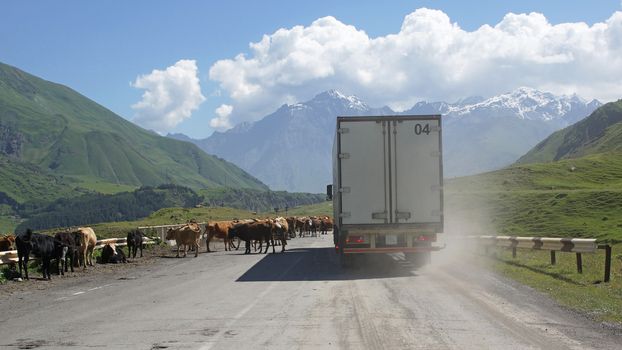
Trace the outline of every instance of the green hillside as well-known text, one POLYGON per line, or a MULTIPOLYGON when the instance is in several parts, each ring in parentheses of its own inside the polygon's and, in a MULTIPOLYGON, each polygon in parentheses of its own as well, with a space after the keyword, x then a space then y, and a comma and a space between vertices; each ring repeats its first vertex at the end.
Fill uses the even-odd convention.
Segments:
POLYGON ((590 154, 613 151, 622 151, 622 100, 606 104, 602 106, 595 111, 588 117, 573 125, 554 133, 537 145, 517 161, 518 164, 532 163, 537 162, 548 162, 556 160, 579 157, 590 154))
POLYGON ((198 192, 205 196, 204 205, 209 206, 219 206, 224 205, 228 207, 257 211, 264 211, 273 212, 274 208, 278 208, 280 215, 285 215, 285 208, 291 209, 303 205, 309 205, 325 201, 325 194, 297 193, 292 193, 284 191, 263 191, 247 189, 223 188, 206 189, 198 192))
POLYGON ((11 66, 0 64, 0 153, 22 161, 32 163, 55 174, 71 177, 91 188, 94 182, 100 181, 137 187, 145 185, 153 186, 165 183, 174 183, 195 188, 222 186, 267 189, 265 185, 233 164, 205 153, 192 144, 159 136, 135 125, 67 87, 40 79, 11 66))
POLYGON ((622 242, 622 169, 622 153, 611 152, 591 155, 579 158, 547 163, 516 165, 501 170, 468 177, 459 178, 448 181, 445 192, 448 225, 450 228, 474 234, 497 234, 561 237, 592 237, 611 242, 622 242))
POLYGON ((0 155, 0 203, 9 205, 13 207, 28 202, 49 202, 61 197, 75 197, 86 193, 87 191, 75 188, 75 184, 69 179, 65 179, 54 175, 32 164, 22 162, 0 155))
POLYGON ((47 230, 56 228, 85 225, 92 225, 97 223, 110 222, 140 220, 164 208, 174 207, 191 208, 203 206, 208 207, 227 207, 265 213, 274 213, 274 208, 280 208, 279 215, 285 215, 285 206, 293 210, 301 206, 324 202, 324 195, 304 193, 290 193, 282 191, 264 191, 249 189, 219 188, 200 191, 200 195, 188 187, 168 184, 155 187, 142 187, 133 191, 129 191, 112 194, 104 194, 92 192, 84 194, 70 198, 61 198, 53 201, 41 202, 34 201, 21 204, 9 203, 13 211, 9 214, 18 214, 25 221, 9 226, 11 222, 4 224, 10 230, 21 232, 29 228, 37 230, 47 230))
POLYGON ((63 198, 55 201, 46 206, 24 210, 19 213, 28 218, 16 227, 15 232, 22 232, 29 228, 37 230, 64 227, 87 225, 103 222, 125 221, 141 219, 160 209, 168 207, 193 207, 201 202, 201 197, 189 188, 175 185, 161 185, 157 187, 143 187, 131 192, 125 192, 109 195, 93 193, 70 199, 63 198))

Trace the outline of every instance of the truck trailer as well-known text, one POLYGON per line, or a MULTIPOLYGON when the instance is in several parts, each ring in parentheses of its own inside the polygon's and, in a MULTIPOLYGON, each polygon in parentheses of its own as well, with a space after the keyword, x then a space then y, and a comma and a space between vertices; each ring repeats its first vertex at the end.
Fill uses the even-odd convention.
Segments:
POLYGON ((430 252, 443 248, 434 245, 438 234, 443 232, 443 185, 441 115, 388 116, 338 117, 333 147, 333 184, 327 187, 327 196, 333 200, 334 222, 334 243, 342 265, 348 265, 353 254, 403 252, 407 259, 420 266, 430 261, 430 252))

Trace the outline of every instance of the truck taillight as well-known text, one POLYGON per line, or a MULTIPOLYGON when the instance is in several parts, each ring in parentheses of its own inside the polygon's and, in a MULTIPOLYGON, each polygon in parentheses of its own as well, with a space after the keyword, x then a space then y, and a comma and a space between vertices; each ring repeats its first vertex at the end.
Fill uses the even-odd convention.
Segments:
POLYGON ((365 241, 364 236, 350 236, 346 239, 346 243, 365 243, 365 241))
POLYGON ((428 242, 436 242, 436 234, 433 234, 429 235, 421 235, 417 237, 418 242, 419 241, 428 242))

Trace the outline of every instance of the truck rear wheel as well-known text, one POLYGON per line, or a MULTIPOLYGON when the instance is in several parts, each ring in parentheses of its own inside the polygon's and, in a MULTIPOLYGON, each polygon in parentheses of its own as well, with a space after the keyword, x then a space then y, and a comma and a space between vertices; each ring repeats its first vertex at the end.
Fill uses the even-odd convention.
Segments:
POLYGON ((416 253, 405 253, 405 255, 406 259, 414 265, 414 266, 418 268, 422 267, 431 262, 431 253, 429 252, 418 252, 416 253))

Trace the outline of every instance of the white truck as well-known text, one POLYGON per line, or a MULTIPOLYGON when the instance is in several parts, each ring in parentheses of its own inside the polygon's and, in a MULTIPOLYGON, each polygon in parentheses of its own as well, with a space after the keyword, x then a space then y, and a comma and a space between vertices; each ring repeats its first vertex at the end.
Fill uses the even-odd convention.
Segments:
POLYGON ((431 252, 442 248, 433 246, 438 234, 443 232, 443 183, 441 121, 440 115, 401 116, 338 117, 333 148, 333 184, 327 187, 327 196, 333 200, 334 220, 334 241, 343 265, 348 265, 352 254, 401 252, 418 266, 429 262, 431 252))

